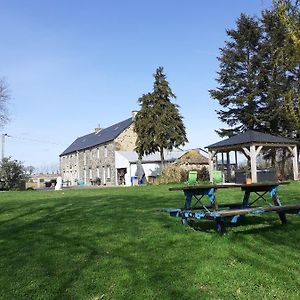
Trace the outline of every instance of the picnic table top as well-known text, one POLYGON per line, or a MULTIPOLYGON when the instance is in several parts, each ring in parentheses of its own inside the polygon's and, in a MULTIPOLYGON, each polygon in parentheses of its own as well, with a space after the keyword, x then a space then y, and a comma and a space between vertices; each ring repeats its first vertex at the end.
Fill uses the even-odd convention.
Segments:
POLYGON ((283 181, 279 182, 270 182, 262 183, 242 184, 226 183, 220 184, 216 184, 196 185, 189 185, 177 187, 173 187, 169 188, 169 191, 176 191, 195 190, 201 190, 213 188, 215 189, 224 188, 234 188, 249 189, 253 189, 257 188, 259 189, 266 188, 274 186, 283 185, 289 184, 291 182, 286 181, 283 181))

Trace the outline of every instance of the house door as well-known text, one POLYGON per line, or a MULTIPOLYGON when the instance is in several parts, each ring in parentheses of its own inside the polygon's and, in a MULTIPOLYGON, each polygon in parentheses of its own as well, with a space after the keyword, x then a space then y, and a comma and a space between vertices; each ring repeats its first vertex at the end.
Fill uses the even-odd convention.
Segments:
POLYGON ((118 185, 125 185, 125 174, 127 173, 127 169, 125 168, 119 168, 121 169, 117 169, 117 177, 118 185))

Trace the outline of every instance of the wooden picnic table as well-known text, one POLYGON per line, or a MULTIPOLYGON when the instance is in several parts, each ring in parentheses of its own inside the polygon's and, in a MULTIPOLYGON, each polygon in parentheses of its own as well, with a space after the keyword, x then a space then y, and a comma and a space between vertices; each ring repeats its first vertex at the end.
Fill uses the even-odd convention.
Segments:
POLYGON ((247 214, 254 214, 270 212, 277 212, 283 225, 287 222, 286 213, 296 213, 300 214, 300 204, 292 205, 282 205, 278 196, 278 187, 281 185, 289 184, 289 182, 271 182, 267 183, 243 184, 225 184, 203 185, 196 185, 170 188, 169 191, 183 191, 185 196, 185 203, 183 208, 170 211, 171 216, 172 215, 180 216, 184 225, 188 219, 205 219, 216 220, 218 232, 222 234, 225 230, 225 223, 229 218, 234 224, 240 218, 244 217, 247 214), (239 188, 244 193, 241 203, 218 203, 216 195, 216 190, 226 188, 239 188), (261 206, 254 206, 259 200, 263 200, 265 205, 261 206), (204 197, 209 198, 209 204, 202 203, 204 197), (250 202, 250 194, 255 195, 255 199, 250 202), (192 201, 193 199, 197 200, 193 205, 192 201), (268 202, 271 197, 272 203, 268 202), (269 200, 265 197, 269 195, 269 200))

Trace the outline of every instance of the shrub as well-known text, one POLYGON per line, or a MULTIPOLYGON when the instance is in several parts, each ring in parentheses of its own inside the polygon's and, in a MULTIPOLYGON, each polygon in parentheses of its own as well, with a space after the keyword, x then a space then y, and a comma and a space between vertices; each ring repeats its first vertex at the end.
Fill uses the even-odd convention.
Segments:
POLYGON ((202 167, 202 168, 197 170, 197 180, 200 181, 209 181, 209 172, 207 168, 206 167, 202 167))
POLYGON ((159 184, 166 183, 185 182, 187 179, 187 175, 186 171, 185 171, 178 166, 174 165, 170 165, 164 169, 158 179, 157 183, 159 184))
MULTIPOLYGON (((188 172, 191 171, 191 170, 184 169, 178 165, 170 165, 163 170, 161 175, 159 177, 157 183, 160 184, 170 183, 183 182, 187 182, 188 176, 188 172)), ((192 169, 192 170, 197 171, 197 181, 209 181, 209 172, 207 168, 206 167, 202 167, 199 169, 192 169)))
POLYGON ((10 158, 3 158, 3 159, 0 163, 0 180, 2 184, 2 189, 16 190, 20 189, 21 185, 23 185, 25 173, 25 170, 23 165, 20 161, 14 160, 10 158))

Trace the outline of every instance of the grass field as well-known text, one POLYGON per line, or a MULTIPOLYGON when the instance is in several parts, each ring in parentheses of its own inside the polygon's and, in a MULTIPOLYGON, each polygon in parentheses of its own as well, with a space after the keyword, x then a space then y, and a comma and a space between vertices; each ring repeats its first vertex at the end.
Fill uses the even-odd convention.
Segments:
MULTIPOLYGON (((0 299, 217 299, 300 299, 300 216, 288 215, 289 224, 282 226, 276 214, 267 214, 260 216, 250 216, 243 221, 243 226, 230 226, 227 235, 219 236, 215 231, 214 224, 208 221, 202 221, 192 226, 182 226, 179 220, 158 210, 167 207, 182 207, 184 195, 180 192, 168 192, 169 186, 147 186, 131 188, 112 188, 84 190, 9 192, 0 194, 0 299)), ((293 203, 300 202, 300 183, 281 187, 280 195, 283 203, 293 203)), ((239 200, 243 196, 239 190, 228 190, 217 191, 218 199, 239 200)))

